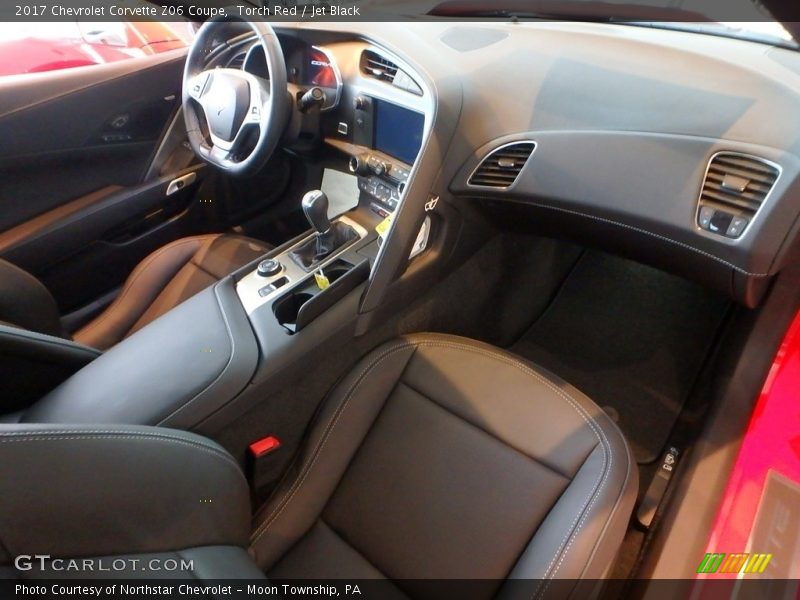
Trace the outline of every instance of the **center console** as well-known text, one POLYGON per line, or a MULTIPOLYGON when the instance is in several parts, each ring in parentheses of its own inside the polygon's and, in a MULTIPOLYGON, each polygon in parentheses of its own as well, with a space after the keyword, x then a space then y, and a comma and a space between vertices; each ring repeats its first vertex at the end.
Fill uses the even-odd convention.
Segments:
POLYGON ((412 166, 421 148, 425 120, 423 114, 391 102, 366 95, 358 95, 354 102, 354 122, 353 142, 358 146, 371 149, 351 157, 349 167, 351 172, 358 175, 358 188, 370 198, 370 207, 375 213, 385 217, 396 210, 408 181, 412 166))
MULTIPOLYGON (((251 315, 265 305, 275 303, 273 313, 278 321, 293 333, 302 328, 306 321, 297 319, 303 304, 331 288, 340 289, 347 280, 346 275, 356 265, 339 257, 347 249, 368 238, 368 232, 361 224, 343 215, 330 226, 338 226, 349 229, 352 237, 345 239, 343 244, 322 258, 311 268, 302 264, 296 252, 304 246, 315 243, 320 231, 304 237, 277 254, 261 261, 257 267, 238 282, 236 287, 238 295, 247 314, 251 315), (289 303, 276 301, 286 296, 294 298, 289 303)), ((354 278, 349 280, 348 287, 364 281, 368 273, 363 272, 359 282, 354 278)))

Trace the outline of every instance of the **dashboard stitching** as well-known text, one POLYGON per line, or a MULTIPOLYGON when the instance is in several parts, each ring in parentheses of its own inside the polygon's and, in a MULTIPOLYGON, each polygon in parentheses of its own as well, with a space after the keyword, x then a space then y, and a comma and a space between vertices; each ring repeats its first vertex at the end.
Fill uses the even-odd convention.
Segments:
POLYGON ((734 264, 715 255, 687 244, 642 228, 601 217, 566 208, 543 204, 534 204, 535 207, 548 209, 576 215, 603 222, 648 235, 679 246, 721 263, 747 276, 761 278, 769 277, 770 273, 753 273, 739 267, 734 264))

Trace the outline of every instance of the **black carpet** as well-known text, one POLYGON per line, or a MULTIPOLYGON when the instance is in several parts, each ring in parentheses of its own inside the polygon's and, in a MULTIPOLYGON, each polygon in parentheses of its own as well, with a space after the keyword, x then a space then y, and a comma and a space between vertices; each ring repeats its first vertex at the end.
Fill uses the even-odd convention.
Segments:
POLYGON ((692 283, 646 266, 597 252, 588 251, 581 258, 546 311, 512 347, 512 351, 554 372, 582 391, 612 414, 617 413, 617 422, 628 440, 639 463, 649 463, 659 457, 727 312, 730 304, 726 298, 692 283))

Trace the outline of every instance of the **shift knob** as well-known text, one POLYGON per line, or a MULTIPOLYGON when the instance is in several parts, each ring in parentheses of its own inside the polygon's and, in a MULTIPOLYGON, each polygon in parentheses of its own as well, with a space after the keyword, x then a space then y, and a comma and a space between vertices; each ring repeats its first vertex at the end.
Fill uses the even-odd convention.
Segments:
POLYGON ((302 200, 302 208, 307 219, 316 232, 321 235, 325 234, 331 229, 331 224, 327 214, 328 212, 329 202, 326 194, 319 190, 314 190, 307 193, 302 200))

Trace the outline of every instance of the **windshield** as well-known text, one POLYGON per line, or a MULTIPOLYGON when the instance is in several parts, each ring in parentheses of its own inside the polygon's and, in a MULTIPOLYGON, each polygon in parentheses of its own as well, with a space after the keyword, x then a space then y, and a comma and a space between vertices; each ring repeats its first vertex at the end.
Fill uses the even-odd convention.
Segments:
POLYGON ((769 43, 795 46, 790 33, 756 0, 530 0, 446 0, 433 5, 430 14, 441 16, 465 16, 530 19, 583 20, 630 23, 630 24, 672 28, 711 34, 725 35, 769 43))

